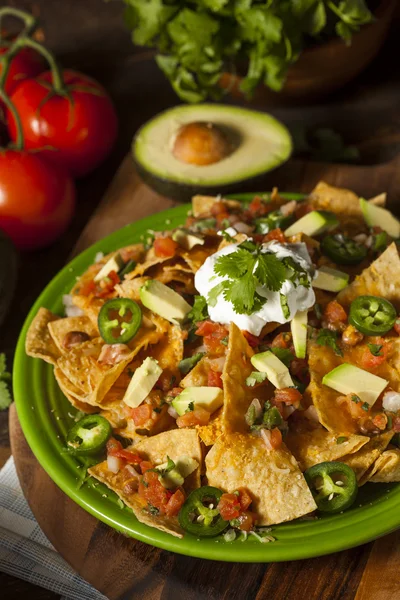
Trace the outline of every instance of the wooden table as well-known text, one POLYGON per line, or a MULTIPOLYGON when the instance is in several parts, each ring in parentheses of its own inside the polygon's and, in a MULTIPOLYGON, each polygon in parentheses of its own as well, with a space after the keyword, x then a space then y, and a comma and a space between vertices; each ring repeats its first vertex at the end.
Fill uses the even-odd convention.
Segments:
MULTIPOLYGON (((120 3, 103 3, 99 0, 65 0, 61 3, 48 0, 31 1, 19 0, 7 4, 40 11, 48 45, 55 50, 63 63, 82 70, 98 78, 109 90, 114 99, 123 125, 114 153, 101 169, 78 183, 79 208, 70 230, 52 249, 51 254, 46 250, 23 256, 21 263, 19 283, 12 314, 0 331, 1 351, 6 351, 10 364, 19 330, 32 302, 44 286, 65 262, 76 240, 99 201, 128 148, 133 133, 142 122, 163 108, 174 104, 178 101, 144 50, 132 50, 129 33, 124 28, 121 17, 122 7, 120 3)), ((363 160, 371 163, 383 160, 392 155, 400 145, 400 126, 398 112, 400 101, 400 73, 394 67, 393 57, 398 56, 399 20, 380 56, 364 74, 339 94, 316 106, 296 108, 273 108, 273 112, 292 127, 299 123, 311 125, 329 125, 344 133, 348 141, 357 143, 361 149, 363 160)), ((372 544, 327 558, 297 563, 299 572, 303 573, 301 580, 304 594, 310 585, 321 590, 321 598, 354 598, 367 560, 382 566, 389 558, 381 555, 378 542, 371 555, 372 544)), ((0 573, 0 587, 5 598, 21 598, 29 595, 33 600, 56 598, 56 595, 0 573)), ((10 453, 8 433, 7 416, 4 412, 0 417, 0 466, 10 453)), ((296 592, 288 580, 276 581, 276 598, 296 598, 296 592)), ((244 567, 237 570, 237 576, 260 578, 262 571, 260 566, 244 567)), ((382 600, 392 600, 387 589, 378 597, 382 600)), ((368 581, 363 581, 360 590, 369 590, 368 581)), ((199 575, 193 574, 193 579, 199 581, 199 575)), ((210 591, 210 598, 218 597, 210 591)), ((232 593, 229 598, 240 597, 232 593)))

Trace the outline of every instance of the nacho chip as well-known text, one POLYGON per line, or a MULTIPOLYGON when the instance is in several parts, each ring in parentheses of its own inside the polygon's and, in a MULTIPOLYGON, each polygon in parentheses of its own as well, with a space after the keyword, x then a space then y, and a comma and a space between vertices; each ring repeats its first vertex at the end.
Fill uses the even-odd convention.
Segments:
POLYGON ((179 538, 183 537, 184 533, 179 524, 177 517, 155 516, 149 513, 147 509, 147 503, 137 493, 131 494, 124 493, 124 483, 121 471, 115 474, 108 470, 107 465, 107 460, 97 465, 88 469, 88 473, 96 479, 103 483, 110 489, 117 494, 122 501, 131 509, 138 521, 147 525, 155 528, 179 538))
POLYGON ((54 375, 57 382, 61 390, 66 397, 74 408, 81 411, 89 414, 93 413, 98 412, 98 408, 94 407, 87 403, 82 400, 82 396, 80 391, 65 375, 58 367, 54 367, 54 375))
POLYGON ((230 324, 229 337, 227 355, 222 375, 224 395, 224 403, 221 418, 222 428, 225 433, 238 432, 245 432, 249 429, 244 417, 254 395, 253 389, 246 386, 246 379, 251 373, 254 370, 250 361, 254 353, 250 346, 238 327, 233 323, 230 324))
POLYGON ((59 320, 60 317, 52 313, 48 309, 41 307, 35 317, 30 326, 26 336, 25 347, 26 352, 30 357, 39 358, 51 364, 55 365, 60 356, 60 352, 50 334, 48 326, 52 321, 59 320))
POLYGON ((214 486, 231 493, 240 488, 246 488, 250 493, 253 499, 252 509, 257 515, 257 525, 270 525, 292 520, 304 515, 308 514, 316 509, 316 504, 295 459, 284 445, 277 450, 268 451, 262 439, 249 434, 231 433, 219 438, 206 457, 206 472, 209 485, 214 486))
POLYGON ((355 453, 342 457, 340 460, 352 468, 355 472, 359 486, 363 485, 366 481, 364 476, 368 470, 387 447, 390 441, 393 436, 393 432, 387 432, 376 436, 371 437, 368 443, 355 453))
POLYGON ((201 440, 206 446, 210 446, 214 445, 223 432, 222 427, 222 423, 221 419, 222 407, 212 414, 210 420, 208 424, 203 426, 196 426, 199 436, 201 440))
POLYGON ((303 472, 313 465, 328 461, 335 461, 340 460, 344 456, 355 453, 369 441, 369 437, 357 435, 350 435, 345 441, 338 443, 338 435, 330 432, 320 426, 313 429, 309 428, 302 431, 297 431, 291 428, 285 438, 285 443, 295 457, 299 464, 300 468, 303 472))
POLYGON ((398 482, 400 481, 400 449, 392 447, 381 454, 381 455, 376 461, 368 478, 369 482, 377 483, 398 482))
POLYGON ((309 201, 314 210, 328 210, 340 216, 341 215, 356 217, 362 222, 363 222, 362 212, 360 207, 359 196, 350 190, 343 188, 332 186, 323 181, 320 181, 309 195, 309 201))
POLYGON ((384 192, 380 194, 373 197, 368 200, 371 204, 382 207, 386 207, 387 198, 387 194, 388 193, 384 192))
POLYGON ((126 279, 121 283, 116 285, 115 289, 120 297, 128 298, 140 303, 140 289, 145 283, 148 279, 150 278, 146 276, 140 277, 139 276, 133 279, 126 279))
POLYGON ((98 337, 99 333, 97 327, 95 327, 90 319, 85 316, 79 316, 77 317, 68 317, 51 321, 48 326, 51 335, 61 354, 68 353, 70 349, 66 349, 63 344, 66 335, 71 332, 81 332, 87 334, 91 338, 98 337))
POLYGON ((393 242, 385 251, 348 286, 341 291, 337 297, 338 302, 347 309, 353 300, 362 295, 370 295, 381 296, 392 302, 397 309, 400 310, 400 259, 396 244, 393 242))
POLYGON ((213 205, 217 202, 221 202, 227 206, 228 210, 240 210, 242 206, 241 202, 234 200, 229 200, 219 197, 207 196, 199 195, 195 195, 192 199, 192 208, 194 217, 206 217, 211 215, 211 210, 213 205))
POLYGON ((211 359, 205 356, 197 363, 193 369, 192 368, 180 382, 180 387, 184 388, 189 387, 199 387, 208 385, 208 374, 211 368, 211 359))

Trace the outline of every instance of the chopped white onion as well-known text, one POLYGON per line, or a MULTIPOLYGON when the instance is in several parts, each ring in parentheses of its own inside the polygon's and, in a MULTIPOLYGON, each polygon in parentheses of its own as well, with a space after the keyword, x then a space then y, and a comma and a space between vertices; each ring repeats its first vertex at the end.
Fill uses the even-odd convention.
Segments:
POLYGON ((235 228, 231 227, 229 227, 225 229, 217 232, 217 235, 222 236, 224 233, 229 235, 233 237, 234 236, 235 236, 237 232, 235 228))
POLYGON ((82 316, 84 315, 84 312, 78 307, 74 305, 72 295, 68 294, 64 295, 63 295, 62 299, 65 309, 65 313, 67 317, 71 317, 82 316))
POLYGON ((400 393, 398 392, 393 391, 389 391, 384 394, 382 404, 384 409, 391 412, 396 412, 400 410, 400 393))
POLYGON ((272 450, 273 449, 270 439, 271 441, 271 433, 270 431, 265 429, 261 429, 260 432, 261 437, 263 440, 268 450, 272 450))
POLYGON ((308 409, 304 411, 304 415, 308 420, 313 421, 318 423, 319 421, 319 419, 317 411, 315 407, 316 406, 311 405, 308 409))
POLYGON ((204 344, 195 348, 194 353, 207 353, 207 349, 205 345, 204 344))
POLYGON ((237 232, 247 234, 251 233, 253 231, 253 227, 243 222, 239 221, 234 224, 234 228, 237 232))
POLYGON ((291 215, 296 209, 297 207, 297 202, 294 200, 282 205, 280 208, 280 212, 285 216, 291 215))
POLYGON ((175 409, 171 406, 169 406, 167 410, 168 414, 174 418, 175 419, 177 419, 179 415, 178 414, 175 409))
POLYGON ((223 369, 225 364, 226 358, 227 357, 220 357, 211 360, 210 363, 214 369, 220 372, 222 372, 223 369))
POLYGON ((118 473, 122 466, 122 462, 120 458, 116 457, 117 456, 108 455, 107 458, 107 464, 108 470, 115 474, 118 473))
POLYGON ((365 242, 365 246, 368 248, 371 248, 373 244, 373 236, 368 236, 368 237, 365 242))
POLYGON ((95 256, 94 261, 96 263, 100 262, 104 257, 104 253, 102 252, 97 252, 95 256))
POLYGON ((256 420, 260 418, 262 416, 263 412, 260 401, 259 402, 258 398, 254 398, 252 401, 250 406, 254 406, 255 410, 255 414, 256 420))
POLYGON ((133 466, 128 464, 125 468, 132 476, 138 479, 140 478, 140 475, 133 466))
POLYGON ((355 241, 358 243, 363 244, 365 243, 367 239, 367 235, 364 233, 360 233, 354 237, 354 241, 355 241))

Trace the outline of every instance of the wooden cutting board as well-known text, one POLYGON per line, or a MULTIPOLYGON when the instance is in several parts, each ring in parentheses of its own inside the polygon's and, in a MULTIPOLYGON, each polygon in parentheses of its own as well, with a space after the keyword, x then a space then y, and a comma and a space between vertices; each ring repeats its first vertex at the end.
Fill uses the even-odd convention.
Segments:
MULTIPOLYGON (((215 600, 219 599, 258 600, 264 599, 329 600, 398 600, 400 596, 400 580, 398 573, 400 562, 400 531, 358 548, 324 557, 288 563, 264 564, 245 564, 208 561, 181 556, 149 546, 119 534, 87 513, 66 496, 51 480, 37 462, 26 442, 19 424, 15 407, 10 410, 11 446, 22 488, 31 508, 44 532, 57 550, 83 577, 112 600, 175 600, 179 597, 185 600, 215 600)), ((400 213, 400 157, 386 164, 372 167, 336 165, 292 161, 266 177, 263 189, 267 191, 277 184, 281 190, 308 192, 321 179, 338 186, 349 187, 366 198, 387 190, 391 209, 400 213)), ((78 253, 99 239, 132 221, 174 206, 174 202, 153 192, 138 178, 128 156, 122 165, 98 209, 83 232, 73 252, 78 253)))

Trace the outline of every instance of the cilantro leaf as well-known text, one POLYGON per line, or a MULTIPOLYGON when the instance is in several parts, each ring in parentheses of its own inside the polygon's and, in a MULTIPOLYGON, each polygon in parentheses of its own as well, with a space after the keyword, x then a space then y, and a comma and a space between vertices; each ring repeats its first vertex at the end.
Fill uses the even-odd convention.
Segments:
POLYGON ((285 366, 289 368, 290 366, 291 361, 295 358, 293 354, 289 349, 277 347, 271 347, 270 349, 275 355, 275 356, 285 364, 285 366))
POLYGON ((11 374, 6 371, 6 358, 4 353, 0 353, 0 410, 4 410, 8 408, 12 402, 12 398, 6 382, 11 380, 11 374))
POLYGON ((381 352, 383 345, 368 343, 367 345, 372 355, 378 357, 378 356, 382 356, 382 352, 381 352))
POLYGON ((339 445, 347 441, 348 439, 348 437, 344 436, 339 436, 336 441, 336 444, 339 445))
POLYGON ((178 365, 178 368, 182 375, 186 375, 190 370, 192 370, 205 354, 204 352, 199 352, 190 357, 181 360, 178 365))
POLYGON ((338 343, 338 339, 337 333, 328 329, 321 329, 318 333, 316 340, 318 345, 327 346, 333 350, 335 354, 339 356, 343 356, 343 353, 338 343))
POLYGON ((194 402, 192 401, 193 402, 189 402, 187 409, 186 408, 185 413, 192 412, 194 411, 194 402))
POLYGON ((253 371, 246 379, 246 385, 249 387, 253 387, 256 385, 255 384, 264 382, 267 378, 267 374, 262 372, 253 371))
POLYGON ((267 253, 259 255, 256 267, 254 273, 261 285, 265 285, 269 289, 276 292, 279 291, 286 278, 286 271, 285 267, 275 254, 267 253))
POLYGON ((202 296, 198 295, 194 297, 194 302, 193 306, 191 310, 188 314, 188 318, 194 323, 202 321, 208 318, 207 299, 202 296))
POLYGON ((243 248, 239 248, 235 252, 219 257, 214 266, 214 270, 217 275, 234 279, 243 276, 248 271, 252 271, 256 263, 256 259, 250 252, 243 248))

